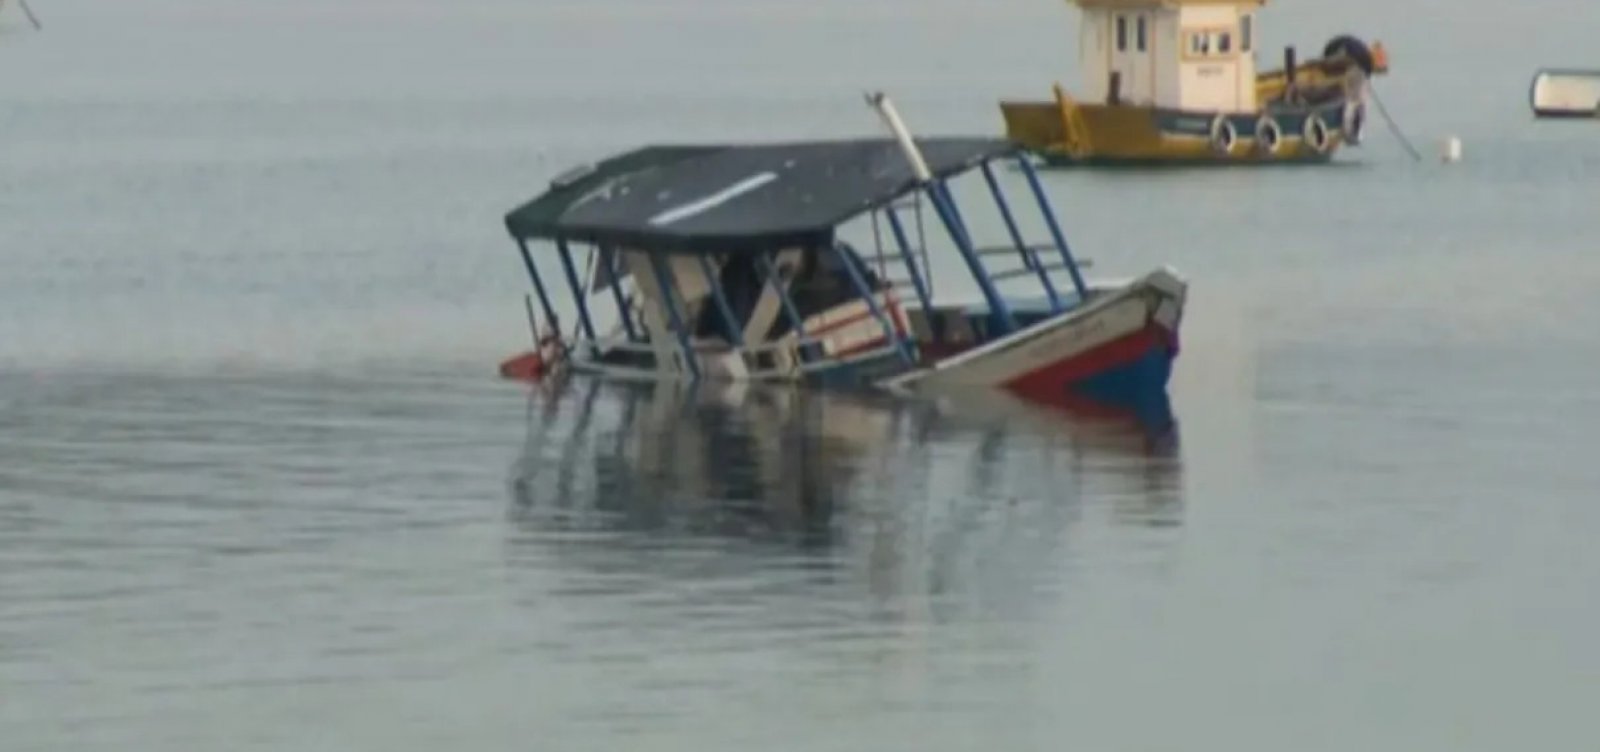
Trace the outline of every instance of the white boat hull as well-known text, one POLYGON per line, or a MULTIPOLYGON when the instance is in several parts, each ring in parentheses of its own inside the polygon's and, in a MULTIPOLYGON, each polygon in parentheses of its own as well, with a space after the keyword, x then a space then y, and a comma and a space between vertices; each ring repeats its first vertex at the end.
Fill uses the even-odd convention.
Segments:
POLYGON ((1053 402, 1080 397, 1096 401, 1117 402, 1135 401, 1163 391, 1178 349, 1178 336, 1188 284, 1171 270, 1161 269, 1125 285, 1098 291, 1089 304, 1062 316, 1046 319, 995 341, 888 380, 884 386, 897 391, 932 393, 975 387, 1003 389, 1034 399, 1053 402))

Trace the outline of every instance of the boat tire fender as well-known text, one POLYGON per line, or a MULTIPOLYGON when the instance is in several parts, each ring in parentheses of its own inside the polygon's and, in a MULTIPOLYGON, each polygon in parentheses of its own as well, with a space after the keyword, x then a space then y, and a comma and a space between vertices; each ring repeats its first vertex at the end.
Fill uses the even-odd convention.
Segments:
POLYGON ((1327 124, 1323 120, 1320 115, 1313 113, 1307 117, 1302 133, 1305 143, 1318 153, 1327 153, 1331 147, 1331 139, 1327 124))
POLYGON ((1283 138, 1281 126, 1269 115, 1263 115, 1256 125, 1256 135, 1255 140, 1258 151, 1263 155, 1270 156, 1277 154, 1281 149, 1283 138))
POLYGON ((1364 103, 1355 101, 1347 101, 1343 113, 1342 129, 1344 141, 1352 146, 1361 144, 1364 131, 1366 108, 1364 103))
POLYGON ((1210 140, 1213 150, 1222 155, 1230 154, 1235 146, 1238 137, 1236 128, 1224 114, 1218 114, 1213 119, 1210 129, 1210 140))

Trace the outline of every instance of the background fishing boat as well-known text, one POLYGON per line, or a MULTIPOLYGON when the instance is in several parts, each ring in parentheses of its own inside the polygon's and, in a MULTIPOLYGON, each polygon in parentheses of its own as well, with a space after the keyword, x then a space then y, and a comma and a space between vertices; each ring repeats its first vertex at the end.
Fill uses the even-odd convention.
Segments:
POLYGON ((1543 69, 1536 73, 1530 88, 1530 104, 1535 115, 1540 118, 1600 118, 1600 70, 1554 69, 1543 69))
POLYGON ((1079 61, 1085 87, 1080 100, 1056 84, 1052 101, 1005 101, 1000 104, 1008 135, 1054 164, 1150 164, 1327 162, 1342 146, 1359 144, 1364 129, 1370 78, 1388 71, 1387 55, 1381 44, 1370 45, 1348 34, 1335 37, 1324 46, 1322 58, 1299 62, 1293 47, 1286 49, 1283 69, 1256 72, 1260 32, 1257 15, 1267 0, 1072 0, 1081 10, 1079 61))

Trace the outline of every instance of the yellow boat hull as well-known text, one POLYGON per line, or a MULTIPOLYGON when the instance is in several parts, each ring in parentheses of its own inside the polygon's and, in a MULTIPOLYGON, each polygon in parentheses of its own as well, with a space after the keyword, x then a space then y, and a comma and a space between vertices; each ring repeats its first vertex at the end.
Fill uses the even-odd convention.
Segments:
POLYGON ((1221 114, 1162 109, 1148 106, 1083 104, 1059 96, 1057 102, 1002 102, 1008 137, 1053 164, 1103 164, 1107 165, 1325 163, 1346 143, 1350 115, 1344 100, 1300 108, 1278 109, 1268 112, 1221 114))
POLYGON ((1364 71, 1349 57, 1331 57, 1295 64, 1291 75, 1287 69, 1261 73, 1256 80, 1256 102, 1267 103, 1254 112, 1230 113, 1188 111, 1124 103, 1086 103, 1075 101, 1057 84, 1053 102, 1001 102, 1008 137, 1054 164, 1287 164, 1328 162, 1341 147, 1359 144, 1365 118, 1365 77, 1388 72, 1387 54, 1379 44, 1369 49, 1370 70, 1364 71))

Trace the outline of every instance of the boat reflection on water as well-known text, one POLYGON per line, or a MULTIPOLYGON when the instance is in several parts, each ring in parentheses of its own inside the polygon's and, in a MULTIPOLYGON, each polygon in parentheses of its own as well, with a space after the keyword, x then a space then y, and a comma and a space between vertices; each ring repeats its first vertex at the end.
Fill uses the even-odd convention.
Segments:
POLYGON ((685 391, 680 382, 636 385, 580 377, 537 384, 529 406, 527 446, 512 470, 513 504, 502 551, 515 600, 558 624, 534 639, 568 664, 638 671, 626 686, 661 687, 642 702, 632 698, 623 713, 676 712, 684 687, 717 692, 730 704, 764 688, 773 665, 805 696, 856 697, 863 703, 955 702, 974 686, 984 692, 979 705, 1035 670, 1039 641, 1059 628, 1062 609, 1094 595, 1161 580, 1176 566, 1183 536, 1181 464, 1171 415, 1155 424, 1066 404, 1055 410, 993 394, 940 403, 869 393, 781 388, 685 391))
POLYGON ((527 444, 512 470, 513 516, 526 527, 547 532, 593 530, 784 541, 808 548, 846 545, 891 518, 901 530, 949 516, 940 526, 994 509, 1064 521, 1109 509, 1111 522, 1170 526, 1181 522, 1181 473, 1176 424, 1164 399, 1136 412, 1109 411, 1085 404, 1044 405, 984 391, 947 401, 912 400, 876 393, 847 393, 779 387, 696 388, 673 382, 634 384, 576 376, 535 386, 529 404, 527 444))

